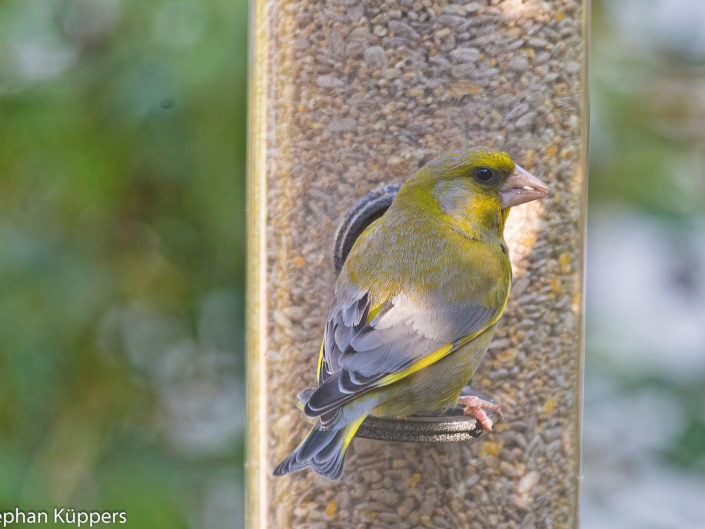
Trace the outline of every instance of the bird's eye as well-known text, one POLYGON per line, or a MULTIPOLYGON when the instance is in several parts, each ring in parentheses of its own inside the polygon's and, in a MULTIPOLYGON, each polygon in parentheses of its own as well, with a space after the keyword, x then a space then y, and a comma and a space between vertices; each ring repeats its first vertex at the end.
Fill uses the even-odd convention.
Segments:
POLYGON ((484 184, 490 183, 495 180, 497 174, 493 170, 487 167, 479 167, 474 170, 474 176, 477 181, 484 184))

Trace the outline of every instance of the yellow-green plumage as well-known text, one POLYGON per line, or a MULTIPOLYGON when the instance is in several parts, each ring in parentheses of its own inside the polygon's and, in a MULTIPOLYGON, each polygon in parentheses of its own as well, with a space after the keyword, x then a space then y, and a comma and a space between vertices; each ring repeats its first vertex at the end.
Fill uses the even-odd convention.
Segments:
POLYGON ((498 151, 473 150, 447 155, 428 164, 401 188, 387 212, 360 235, 350 252, 338 278, 321 349, 318 371, 318 386, 304 407, 305 413, 321 420, 304 442, 274 471, 277 475, 309 467, 332 479, 341 474, 344 452, 358 427, 367 414, 398 416, 441 409, 455 404, 461 390, 476 370, 492 338, 496 324, 506 304, 511 284, 511 269, 503 234, 509 206, 522 202, 515 197, 522 192, 510 185, 518 170, 508 155, 498 151), (480 180, 480 175, 492 175, 488 181, 480 180))

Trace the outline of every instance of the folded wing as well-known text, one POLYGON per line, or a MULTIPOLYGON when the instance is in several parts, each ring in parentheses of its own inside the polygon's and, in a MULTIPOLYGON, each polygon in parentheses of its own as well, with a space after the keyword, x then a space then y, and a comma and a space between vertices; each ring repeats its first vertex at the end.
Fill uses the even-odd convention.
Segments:
POLYGON ((368 391, 397 381, 451 353, 459 345, 479 334, 495 323, 501 314, 501 309, 474 304, 429 302, 422 305, 409 296, 397 295, 388 299, 374 300, 369 292, 358 292, 342 300, 335 300, 326 325, 319 364, 319 386, 310 396, 304 408, 306 415, 321 418, 324 425, 335 419, 337 409, 368 391))

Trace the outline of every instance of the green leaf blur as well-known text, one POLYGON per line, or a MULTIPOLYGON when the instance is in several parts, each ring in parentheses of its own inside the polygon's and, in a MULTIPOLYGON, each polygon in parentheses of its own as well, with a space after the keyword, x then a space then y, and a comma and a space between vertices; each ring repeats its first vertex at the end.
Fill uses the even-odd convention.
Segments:
POLYGON ((30 2, 15 0, 0 5, 0 347, 0 509, 50 509, 59 504, 86 510, 127 510, 129 527, 241 527, 242 428, 232 424, 227 431, 215 431, 190 405, 189 394, 195 393, 202 407, 226 390, 229 399, 245 402, 242 389, 244 254, 244 180, 246 89, 247 4, 242 1, 78 0, 30 2))

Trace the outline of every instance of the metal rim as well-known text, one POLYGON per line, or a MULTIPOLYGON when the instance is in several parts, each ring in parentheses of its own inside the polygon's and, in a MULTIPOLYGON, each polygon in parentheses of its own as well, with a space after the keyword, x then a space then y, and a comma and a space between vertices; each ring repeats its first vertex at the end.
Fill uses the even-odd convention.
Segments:
MULTIPOLYGON (((480 438, 491 433, 483 427, 475 417, 462 415, 462 407, 457 407, 452 410, 460 413, 432 417, 424 416, 413 416, 403 419, 387 417, 367 417, 357 432, 355 436, 370 439, 401 442, 429 442, 433 443, 465 441, 480 438)), ((499 421, 499 416, 491 411, 487 413, 494 427, 499 421)))
POLYGON ((336 275, 339 273, 354 243, 361 233, 373 222, 379 218, 387 211, 401 186, 395 185, 387 185, 368 193, 357 201, 341 223, 336 233, 333 258, 336 275))

